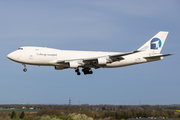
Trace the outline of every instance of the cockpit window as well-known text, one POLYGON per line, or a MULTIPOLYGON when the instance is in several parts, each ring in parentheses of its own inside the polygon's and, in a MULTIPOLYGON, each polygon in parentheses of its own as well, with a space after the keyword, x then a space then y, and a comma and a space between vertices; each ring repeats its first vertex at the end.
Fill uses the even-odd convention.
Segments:
POLYGON ((23 48, 18 48, 18 50, 23 50, 23 48))

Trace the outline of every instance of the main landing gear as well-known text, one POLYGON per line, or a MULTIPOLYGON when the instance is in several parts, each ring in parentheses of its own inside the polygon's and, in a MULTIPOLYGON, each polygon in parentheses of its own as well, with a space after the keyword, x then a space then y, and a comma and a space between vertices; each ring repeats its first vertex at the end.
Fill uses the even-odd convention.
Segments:
POLYGON ((23 71, 26 72, 27 70, 25 63, 24 65, 23 63, 24 67, 23 71))
POLYGON ((84 73, 84 75, 91 74, 93 74, 93 71, 89 68, 83 68, 82 70, 84 73))
POLYGON ((78 74, 76 75, 80 75, 82 73, 79 72, 79 68, 78 68, 74 71, 78 74))
MULTIPOLYGON (((93 74, 93 71, 89 68, 83 68, 82 70, 84 74, 85 75, 89 74, 93 74)), ((78 68, 76 70, 75 68, 75 72, 78 74, 76 75, 81 75, 79 68, 78 68)))

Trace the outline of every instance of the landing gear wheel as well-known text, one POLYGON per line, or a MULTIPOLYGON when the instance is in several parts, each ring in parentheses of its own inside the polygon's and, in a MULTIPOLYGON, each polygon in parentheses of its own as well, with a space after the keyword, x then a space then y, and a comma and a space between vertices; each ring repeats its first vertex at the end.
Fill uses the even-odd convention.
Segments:
POLYGON ((79 68, 78 68, 74 71, 78 74, 76 75, 80 75, 82 73, 79 72, 79 68))
POLYGON ((24 67, 23 71, 26 72, 27 71, 26 66, 26 64, 22 64, 24 65, 24 67))
POLYGON ((82 70, 84 74, 85 75, 89 74, 93 74, 93 70, 92 72, 91 68, 83 68, 82 70))
POLYGON ((77 71, 77 75, 80 75, 82 73, 78 72, 77 71))
POLYGON ((93 74, 93 71, 89 71, 89 74, 93 74))
POLYGON ((28 70, 25 68, 22 70, 25 72, 28 70))
POLYGON ((79 69, 76 69, 75 72, 79 72, 79 69))

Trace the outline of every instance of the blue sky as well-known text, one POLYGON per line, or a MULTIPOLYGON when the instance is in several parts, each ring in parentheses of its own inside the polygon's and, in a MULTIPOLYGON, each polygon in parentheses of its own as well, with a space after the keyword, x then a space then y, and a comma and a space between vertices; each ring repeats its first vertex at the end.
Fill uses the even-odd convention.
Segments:
POLYGON ((179 88, 180 82, 180 60, 180 2, 177 0, 145 0, 123 1, 116 0, 112 1, 104 0, 95 1, 97 0, 85 1, 81 0, 61 1, 57 0, 51 1, 46 0, 32 1, 25 1, 21 0, 17 1, 9 0, 11 1, 0 1, 0 59, 0 104, 21 104, 22 102, 30 104, 67 104, 70 96, 72 100, 72 104, 95 104, 134 105, 145 104, 155 105, 158 104, 180 104, 179 88), (28 70, 25 74, 22 70, 23 66, 6 58, 7 54, 22 46, 38 46, 69 50, 105 51, 120 52, 129 52, 137 49, 145 43, 159 31, 170 31, 163 49, 161 53, 174 53, 175 55, 168 57, 161 61, 125 67, 108 69, 101 69, 95 70, 93 75, 86 75, 77 76, 73 69, 67 69, 59 72, 52 67, 26 66, 28 70))

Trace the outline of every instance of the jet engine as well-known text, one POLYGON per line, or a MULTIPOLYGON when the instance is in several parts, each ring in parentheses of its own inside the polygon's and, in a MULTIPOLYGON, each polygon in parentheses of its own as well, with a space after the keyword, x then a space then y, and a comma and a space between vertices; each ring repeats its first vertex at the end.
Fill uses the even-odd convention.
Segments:
POLYGON ((81 65, 76 61, 73 61, 69 62, 69 68, 77 68, 81 65))
POLYGON ((55 66, 55 70, 63 70, 65 68, 62 66, 55 66))
POLYGON ((97 64, 100 65, 106 65, 107 63, 107 59, 103 57, 104 58, 98 58, 97 60, 97 64))

